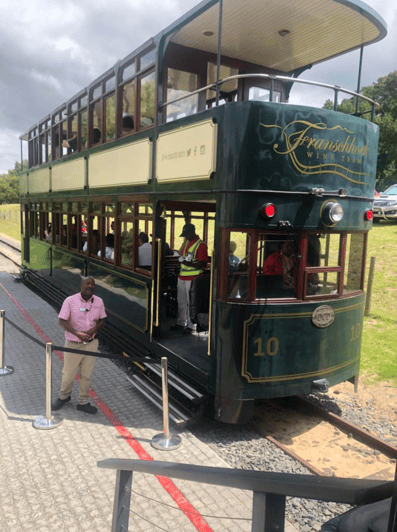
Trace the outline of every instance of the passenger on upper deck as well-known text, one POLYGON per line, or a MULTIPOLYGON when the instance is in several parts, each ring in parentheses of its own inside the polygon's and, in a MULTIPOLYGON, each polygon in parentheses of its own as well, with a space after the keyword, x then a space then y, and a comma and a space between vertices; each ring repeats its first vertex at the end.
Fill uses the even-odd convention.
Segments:
POLYGON ((152 247, 150 243, 149 244, 149 239, 147 233, 141 232, 138 237, 139 241, 138 256, 138 265, 141 267, 150 267, 152 262, 152 247))
POLYGON ((130 115, 124 115, 122 121, 122 134, 128 134, 134 131, 134 121, 132 116, 130 115))
POLYGON ((63 140, 62 145, 62 147, 67 148, 68 148, 73 152, 75 152, 77 149, 77 135, 74 135, 74 136, 67 140, 63 140))

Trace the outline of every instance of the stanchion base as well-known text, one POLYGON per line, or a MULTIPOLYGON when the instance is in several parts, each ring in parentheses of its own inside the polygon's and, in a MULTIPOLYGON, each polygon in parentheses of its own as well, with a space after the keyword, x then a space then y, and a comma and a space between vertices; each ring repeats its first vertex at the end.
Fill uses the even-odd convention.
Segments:
POLYGON ((0 376, 3 375, 8 375, 13 373, 14 371, 14 367, 10 366, 5 366, 2 368, 0 368, 0 376))
POLYGON ((182 443, 182 439, 177 435, 170 435, 169 440, 165 436, 163 432, 159 434, 155 435, 152 439, 151 443, 154 448, 161 450, 175 450, 180 447, 182 443))
POLYGON ((58 427, 63 422, 63 418, 58 415, 54 415, 49 419, 42 415, 39 415, 33 423, 33 427, 38 429, 45 430, 49 430, 58 427))

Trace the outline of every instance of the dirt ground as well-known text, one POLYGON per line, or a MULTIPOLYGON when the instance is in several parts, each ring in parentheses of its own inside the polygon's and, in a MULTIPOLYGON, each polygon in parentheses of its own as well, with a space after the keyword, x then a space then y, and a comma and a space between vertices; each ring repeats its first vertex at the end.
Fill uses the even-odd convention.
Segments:
MULTIPOLYGON (((280 409, 273 412, 268 410, 265 414, 264 425, 266 432, 295 453, 302 457, 319 470, 330 476, 357 478, 368 478, 390 480, 394 479, 395 461, 377 451, 371 449, 357 441, 350 435, 343 432, 317 417, 304 415, 297 411, 280 409)), ((387 428, 397 424, 397 390, 382 384, 376 386, 366 385, 364 379, 360 379, 359 392, 355 395, 352 383, 344 383, 331 388, 327 396, 340 402, 341 409, 352 408, 357 413, 363 412, 373 420, 382 425, 384 432, 382 438, 392 437, 387 428)), ((373 429, 368 431, 377 435, 373 429)), ((358 421, 354 424, 360 425, 358 421)))

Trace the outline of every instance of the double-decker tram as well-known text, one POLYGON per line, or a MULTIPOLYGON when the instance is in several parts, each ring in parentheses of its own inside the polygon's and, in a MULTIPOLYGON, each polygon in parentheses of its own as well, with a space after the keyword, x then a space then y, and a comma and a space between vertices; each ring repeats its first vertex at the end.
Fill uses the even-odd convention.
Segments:
MULTIPOLYGON (((108 315, 105 333, 126 355, 143 357, 131 381, 156 402, 158 367, 144 357, 167 357, 170 369, 170 393, 179 403, 174 417, 185 415, 182 404, 199 413, 207 400, 216 419, 232 423, 245 423, 252 417, 255 400, 306 393, 358 377, 363 316, 365 259, 376 171, 378 129, 369 116, 348 115, 310 106, 317 83, 301 80, 301 74, 315 64, 378 41, 386 35, 385 23, 373 10, 358 0, 244 0, 207 0, 125 58, 20 136, 23 147, 27 141, 29 168, 21 177, 21 211, 24 265, 28 280, 58 302, 79 289, 81 275, 94 277, 97 295, 104 299, 108 315), (195 233, 207 245, 208 259, 200 262, 189 290, 189 316, 197 331, 175 327, 182 234, 185 224, 195 225, 195 233), (288 104, 291 88, 301 83, 303 105, 288 104)), ((330 90, 336 106, 342 88, 317 84, 330 90)), ((343 91, 366 102, 373 116, 375 103, 353 92, 343 91)))

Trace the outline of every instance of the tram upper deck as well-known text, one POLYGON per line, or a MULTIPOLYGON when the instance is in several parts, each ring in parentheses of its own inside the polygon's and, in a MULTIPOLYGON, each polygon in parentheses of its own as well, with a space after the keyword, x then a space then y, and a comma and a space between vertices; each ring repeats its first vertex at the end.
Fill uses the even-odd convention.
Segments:
MULTIPOLYGON (((372 197, 376 147, 376 126, 359 118, 343 116, 330 111, 287 105, 293 83, 306 83, 310 103, 310 84, 297 77, 314 64, 382 39, 386 33, 385 23, 371 8, 358 1, 321 0, 313 10, 312 3, 300 0, 276 2, 253 0, 241 3, 230 0, 206 0, 169 27, 135 51, 31 128, 20 140, 28 142, 29 171, 21 179, 22 196, 113 191, 155 192, 234 189, 308 191, 312 188, 345 189, 348 195, 372 197)), ((335 87, 335 102, 342 89, 335 87)), ((368 100, 369 110, 375 103, 368 100)))

